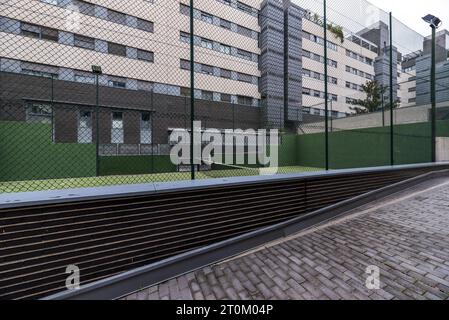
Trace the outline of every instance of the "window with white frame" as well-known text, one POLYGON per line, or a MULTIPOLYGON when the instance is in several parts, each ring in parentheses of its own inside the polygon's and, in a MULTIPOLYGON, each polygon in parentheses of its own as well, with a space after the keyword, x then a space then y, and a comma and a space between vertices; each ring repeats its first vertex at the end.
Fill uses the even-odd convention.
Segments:
POLYGON ((51 105, 47 104, 31 102, 27 104, 26 111, 26 118, 27 122, 48 124, 52 123, 52 109, 51 105))
POLYGON ((140 143, 143 144, 151 144, 152 142, 152 137, 151 118, 151 114, 149 113, 143 113, 141 114, 140 137, 140 143))
POLYGON ((96 81, 94 76, 85 72, 77 72, 79 73, 75 73, 74 80, 77 82, 89 84, 95 84, 96 81))
POLYGON ((92 112, 89 110, 80 110, 79 114, 78 125, 78 143, 83 144, 87 144, 92 143, 92 112))
POLYGON ((111 139, 111 143, 116 144, 123 144, 124 142, 124 132, 123 117, 123 113, 121 112, 113 112, 112 114, 112 118, 111 139))

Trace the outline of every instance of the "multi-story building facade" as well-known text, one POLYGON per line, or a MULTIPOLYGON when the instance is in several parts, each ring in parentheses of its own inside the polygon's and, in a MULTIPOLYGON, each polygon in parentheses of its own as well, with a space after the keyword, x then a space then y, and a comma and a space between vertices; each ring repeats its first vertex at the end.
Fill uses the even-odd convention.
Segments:
MULTIPOLYGON (((406 107, 416 105, 423 105, 430 104, 430 77, 431 55, 431 36, 427 36, 423 42, 423 49, 410 53, 403 57, 401 65, 400 89, 401 101, 401 107, 406 107)), ((436 33, 436 74, 437 80, 436 93, 437 103, 440 103, 449 101, 449 31, 442 30, 436 33)))
MULTIPOLYGON (((1 116, 3 120, 16 120, 53 122, 55 142, 92 143, 96 134, 96 116, 94 105, 99 104, 102 108, 99 117, 100 142, 106 151, 108 145, 129 145, 125 152, 137 152, 137 146, 143 144, 167 144, 169 128, 188 127, 187 114, 190 91, 190 14, 189 1, 159 1, 137 0, 125 5, 118 1, 45 0, 19 1, 1 3, 0 29, 2 40, 0 47, 0 68, 2 72, 2 109, 1 116), (98 76, 99 96, 97 101, 95 92, 96 76, 92 72, 92 65, 101 66, 103 73, 98 76), (30 80, 25 76, 39 76, 30 80), (150 135, 145 133, 151 125, 150 135)), ((234 1, 198 1, 194 12, 195 24, 195 96, 198 100, 196 116, 209 126, 221 128, 255 128, 259 126, 259 60, 260 50, 258 44, 259 32, 257 1, 252 0, 234 1)))

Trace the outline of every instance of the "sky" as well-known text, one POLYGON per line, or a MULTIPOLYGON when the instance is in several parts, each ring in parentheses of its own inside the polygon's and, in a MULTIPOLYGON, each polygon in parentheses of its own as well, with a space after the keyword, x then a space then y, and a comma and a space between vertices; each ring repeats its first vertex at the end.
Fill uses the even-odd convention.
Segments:
POLYGON ((427 14, 432 14, 440 18, 443 22, 441 29, 449 29, 449 2, 445 0, 369 0, 368 1, 380 8, 388 12, 393 12, 393 16, 411 28, 424 36, 428 36, 430 33, 430 28, 421 18, 427 14))

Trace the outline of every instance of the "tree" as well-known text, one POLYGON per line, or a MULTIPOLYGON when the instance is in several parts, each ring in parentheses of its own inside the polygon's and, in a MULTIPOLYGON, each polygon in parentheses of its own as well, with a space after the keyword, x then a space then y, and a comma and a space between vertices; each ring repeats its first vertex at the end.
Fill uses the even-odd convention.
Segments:
POLYGON ((349 108, 354 111, 358 114, 365 113, 369 113, 377 111, 382 102, 381 100, 382 98, 383 89, 381 85, 376 81, 370 81, 362 85, 362 91, 366 94, 366 98, 364 100, 358 99, 351 103, 358 106, 349 108))
MULTIPOLYGON (((359 99, 352 102, 353 105, 356 105, 356 107, 350 107, 350 109, 354 111, 358 114, 366 113, 370 113, 378 111, 382 105, 382 97, 385 93, 388 88, 381 85, 376 81, 374 79, 373 81, 369 81, 362 86, 362 90, 366 95, 366 99, 359 99)), ((399 101, 395 101, 392 108, 397 108, 399 105, 399 101)), ((389 109, 391 104, 387 103, 389 104, 385 104, 385 109, 389 109)))
POLYGON ((341 43, 344 43, 345 38, 344 37, 344 32, 342 27, 337 25, 335 26, 332 24, 328 24, 328 30, 333 33, 336 37, 340 39, 341 43))

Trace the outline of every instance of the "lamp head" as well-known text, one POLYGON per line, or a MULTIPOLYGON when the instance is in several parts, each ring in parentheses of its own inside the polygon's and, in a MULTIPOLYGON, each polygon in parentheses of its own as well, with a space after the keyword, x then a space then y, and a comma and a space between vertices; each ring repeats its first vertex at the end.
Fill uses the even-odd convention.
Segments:
POLYGON ((101 66, 92 65, 92 72, 95 74, 100 75, 102 74, 102 70, 101 66))
POLYGON ((426 22, 433 28, 437 29, 438 28, 442 25, 442 21, 437 17, 434 16, 430 14, 429 14, 422 18, 425 22, 426 22))

